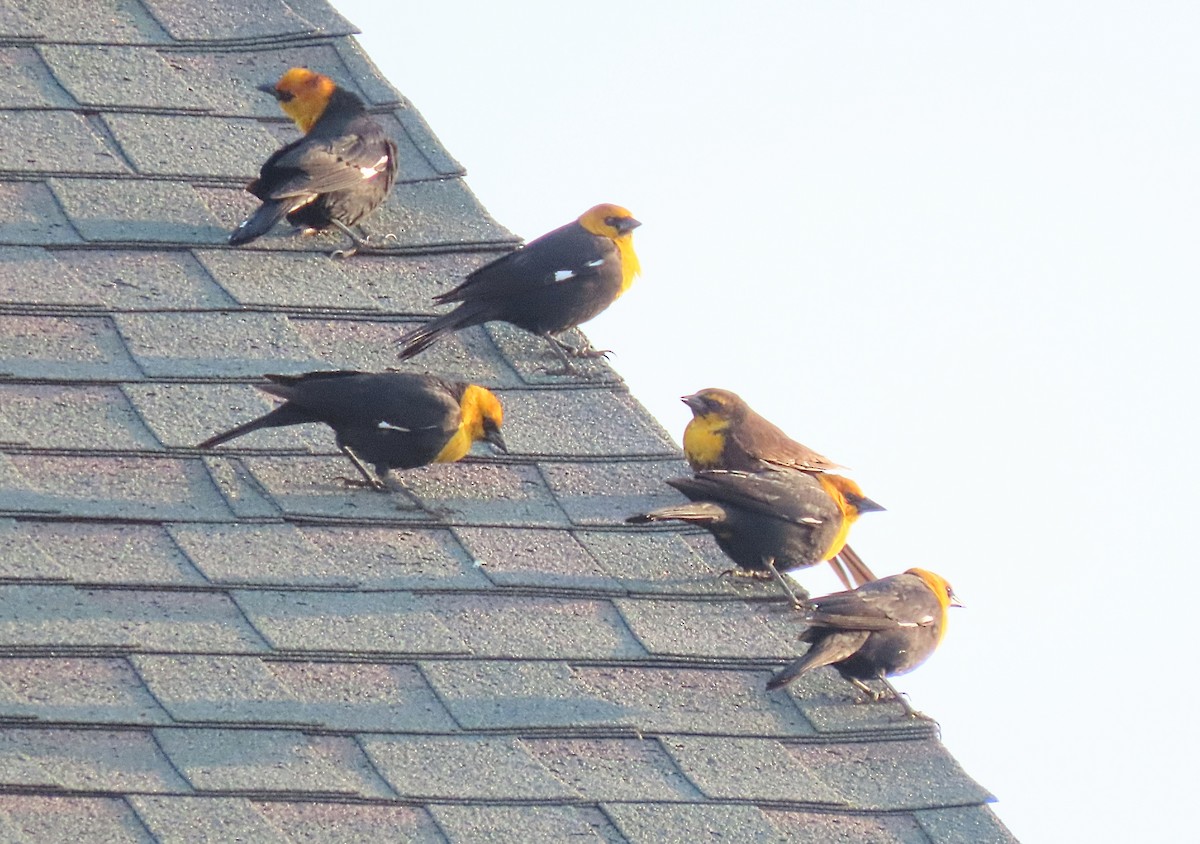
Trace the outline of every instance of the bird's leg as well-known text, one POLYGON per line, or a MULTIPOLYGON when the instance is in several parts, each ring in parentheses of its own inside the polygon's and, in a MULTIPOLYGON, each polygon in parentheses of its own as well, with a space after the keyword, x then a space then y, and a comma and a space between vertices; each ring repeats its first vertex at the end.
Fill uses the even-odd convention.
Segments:
MULTIPOLYGON (((379 248, 370 243, 370 235, 360 236, 349 227, 337 220, 332 220, 331 224, 342 232, 353 242, 353 246, 349 249, 344 250, 340 249, 330 253, 330 258, 348 258, 362 250, 373 250, 379 248)), ((393 234, 389 233, 382 238, 385 242, 389 239, 395 241, 399 239, 393 234)))
POLYGON ((550 369, 546 370, 546 374, 551 375, 572 375, 579 374, 577 369, 573 366, 563 347, 564 345, 547 333, 541 335, 550 345, 551 349, 558 358, 562 364, 561 368, 552 370, 550 369))
POLYGON ((444 516, 445 512, 426 507, 420 499, 405 485, 401 479, 390 473, 383 475, 383 481, 388 491, 406 500, 408 504, 396 503, 396 510, 420 510, 439 517, 444 516))
POLYGON ((879 690, 873 689, 864 681, 853 677, 844 677, 854 686, 866 694, 869 701, 876 703, 886 700, 897 703, 903 708, 905 716, 911 718, 928 718, 922 714, 914 710, 903 695, 897 692, 887 681, 884 675, 880 674, 875 677, 883 687, 879 690))
POLYGON ((873 689, 863 681, 854 677, 845 677, 851 684, 864 693, 871 702, 878 702, 887 693, 879 693, 873 689))
MULTIPOLYGON (((778 570, 773 557, 767 557, 764 562, 770 574, 786 594, 795 609, 803 606, 803 600, 799 597, 797 593, 778 570)), ((809 595, 803 590, 798 590, 804 593, 804 601, 809 595)))
POLYGON ((761 572, 734 567, 724 570, 717 575, 718 578, 731 577, 741 579, 762 579, 771 577, 768 572, 761 572))
POLYGON ((606 358, 613 353, 612 350, 597 350, 589 343, 582 347, 576 347, 569 344, 557 337, 549 334, 543 336, 562 351, 565 354, 575 358, 586 359, 606 358))
POLYGON ((338 476, 336 479, 341 481, 345 487, 364 487, 379 491, 388 491, 388 485, 372 474, 357 455, 346 445, 338 446, 342 452, 352 463, 361 475, 361 479, 338 476))
POLYGON ((422 510, 436 516, 445 515, 439 511, 428 508, 403 483, 401 479, 385 470, 381 476, 377 477, 366 467, 362 461, 352 450, 345 446, 340 446, 342 451, 360 472, 362 479, 339 476, 337 480, 341 481, 345 487, 369 488, 375 491, 395 494, 407 500, 407 504, 397 504, 398 510, 422 510))

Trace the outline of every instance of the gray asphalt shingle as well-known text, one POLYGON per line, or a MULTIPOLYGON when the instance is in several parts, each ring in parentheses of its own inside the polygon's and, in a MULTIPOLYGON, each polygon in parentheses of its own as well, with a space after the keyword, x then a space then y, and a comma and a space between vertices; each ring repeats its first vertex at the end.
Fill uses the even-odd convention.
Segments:
POLYGON ((196 791, 214 793, 299 793, 352 796, 362 798, 384 798, 390 796, 387 785, 378 778, 354 738, 337 736, 314 736, 291 730, 275 730, 163 728, 155 731, 154 738, 172 764, 196 791))
POLYGON ((121 798, 57 797, 34 795, 0 795, 0 839, 11 842, 40 842, 85 841, 100 844, 153 844, 156 840, 144 826, 130 806, 121 798))
POLYGON ((185 68, 169 54, 140 46, 61 44, 45 44, 38 47, 38 53, 59 85, 79 104, 93 108, 135 108, 185 110, 213 110, 220 104, 191 85, 185 68))
MULTIPOLYGON (((0 841, 195 842, 590 840, 601 842, 740 841, 1011 842, 988 800, 937 741, 933 723, 908 718, 898 704, 855 704, 856 691, 832 671, 812 672, 784 691, 764 692, 770 671, 797 648, 795 614, 774 607, 772 585, 718 577, 729 564, 708 534, 690 527, 625 525, 625 516, 680 499, 662 480, 688 472, 672 439, 632 397, 609 361, 583 363, 584 375, 554 375, 544 341, 502 323, 458 332, 407 365, 397 362, 397 337, 445 308, 431 300, 518 242, 471 195, 459 164, 349 34, 352 28, 325 0, 95 0, 29 0, 0 7, 0 57, 10 73, 0 97, 0 607, 0 841), (354 472, 321 424, 258 432, 203 454, 196 443, 276 406, 256 386, 265 372, 392 368, 481 383, 505 402, 508 455, 479 446, 465 461, 396 473, 424 507, 341 483, 354 472), (298 135, 273 98, 256 89, 295 65, 312 66, 362 96, 399 147, 399 184, 364 227, 390 251, 331 261, 341 236, 292 237, 284 225, 243 249, 227 246, 228 233, 257 203, 242 187, 273 149, 298 135)), ((621 307, 638 307, 636 286, 621 307)))
POLYGON ((0 171, 25 171, 37 173, 100 175, 128 173, 128 169, 106 144, 85 116, 66 111, 17 110, 7 112, 4 121, 0 122, 0 171))

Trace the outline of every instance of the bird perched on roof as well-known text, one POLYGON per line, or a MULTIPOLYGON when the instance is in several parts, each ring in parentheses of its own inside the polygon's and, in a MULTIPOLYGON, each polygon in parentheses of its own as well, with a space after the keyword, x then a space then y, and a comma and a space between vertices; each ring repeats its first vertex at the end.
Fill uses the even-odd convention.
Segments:
POLYGON ((709 388, 680 399, 692 410, 693 417, 686 426, 683 437, 685 456, 694 470, 725 469, 750 472, 776 468, 791 468, 812 472, 823 472, 843 467, 791 438, 779 428, 753 410, 741 397, 729 390, 709 388))
POLYGON ((290 224, 303 229, 320 230, 335 226, 353 241, 353 247, 332 254, 347 257, 367 243, 350 229, 383 202, 395 179, 397 167, 397 148, 366 110, 360 97, 337 86, 330 78, 298 66, 285 72, 275 85, 259 86, 278 100, 281 108, 305 135, 273 153, 262 166, 259 177, 248 184, 246 190, 263 201, 261 206, 235 229, 228 242, 238 246, 260 237, 285 216, 290 224))
POLYGON ((357 468, 363 481, 344 479, 349 485, 360 485, 382 490, 401 491, 388 471, 461 460, 476 441, 485 441, 501 451, 507 451, 501 432, 503 409, 495 395, 482 386, 448 381, 429 375, 389 372, 326 371, 295 375, 269 374, 260 389, 285 401, 267 414, 209 438, 196 447, 207 449, 259 429, 319 422, 333 428, 337 446, 357 468), (373 464, 374 476, 363 464, 373 464))
MULTIPOLYGON (((782 430, 752 409, 740 396, 729 390, 709 388, 681 398, 694 415, 684 430, 683 441, 685 456, 694 471, 721 469, 751 472, 794 469, 815 475, 843 467, 790 437, 782 430)), ((874 580, 875 576, 852 548, 845 545, 829 563, 847 588, 874 580)), ((829 483, 838 486, 851 482, 837 475, 828 475, 829 483)), ((855 486, 848 488, 853 493, 855 486)))
POLYGON ((805 654, 788 665, 768 682, 768 690, 783 687, 805 673, 821 666, 830 665, 875 701, 889 694, 874 692, 864 681, 903 674, 922 664, 936 649, 945 633, 948 607, 961 606, 949 584, 937 574, 920 568, 912 568, 903 573, 882 578, 849 591, 840 592, 811 600, 806 606, 805 620, 809 625, 799 638, 812 644, 805 654))
POLYGON ((685 495, 692 503, 665 507, 626 518, 630 524, 675 520, 698 525, 711 533, 721 548, 741 569, 753 573, 788 572, 831 560, 844 546, 848 531, 860 513, 884 509, 863 495, 854 482, 842 477, 837 484, 830 481, 835 476, 788 472, 749 472, 713 470, 699 472, 693 477, 672 478, 665 482, 685 495))
POLYGON ((401 358, 410 358, 428 347, 444 334, 491 321, 505 321, 544 338, 564 365, 558 374, 574 371, 569 358, 590 358, 604 356, 607 352, 571 346, 554 335, 583 323, 601 313, 628 289, 641 268, 632 243, 632 231, 641 224, 628 211, 618 205, 602 204, 589 209, 577 219, 472 272, 462 284, 434 298, 439 303, 458 303, 458 307, 401 337, 401 358))

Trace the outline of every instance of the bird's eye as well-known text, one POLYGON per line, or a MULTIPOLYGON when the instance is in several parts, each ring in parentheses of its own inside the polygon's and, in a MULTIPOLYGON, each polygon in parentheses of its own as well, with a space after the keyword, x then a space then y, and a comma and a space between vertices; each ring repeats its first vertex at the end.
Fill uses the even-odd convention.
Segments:
POLYGON ((618 228, 620 220, 616 217, 611 216, 605 218, 605 224, 613 228, 618 228))
POLYGON ((281 102, 288 102, 295 98, 295 94, 290 91, 277 91, 276 96, 277 100, 281 102))

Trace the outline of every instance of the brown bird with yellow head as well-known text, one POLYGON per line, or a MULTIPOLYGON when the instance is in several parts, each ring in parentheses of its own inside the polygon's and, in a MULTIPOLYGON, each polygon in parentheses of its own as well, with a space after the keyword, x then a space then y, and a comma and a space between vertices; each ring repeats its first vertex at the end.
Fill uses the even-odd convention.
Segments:
POLYGON ((780 688, 812 670, 829 664, 854 685, 877 701, 892 693, 890 688, 880 692, 872 690, 865 682, 907 673, 925 662, 937 648, 945 633, 949 606, 961 606, 948 582, 939 575, 921 568, 912 568, 903 573, 879 579, 849 591, 840 592, 811 600, 802 607, 807 628, 799 639, 811 644, 808 651, 773 677, 767 685, 768 690, 780 688))
MULTIPOLYGON (((831 474, 832 469, 845 468, 793 439, 775 425, 755 411, 736 393, 725 389, 709 388, 681 398, 694 415, 684 430, 683 443, 686 458, 695 472, 713 469, 721 469, 748 472, 795 470, 813 476, 832 500, 843 516, 836 548, 829 556, 830 565, 847 588, 874 580, 875 576, 852 548, 845 544, 850 527, 863 510, 855 505, 856 500, 866 500, 857 484, 843 476, 831 474)), ((883 510, 880 506, 871 502, 871 510, 883 510)))

